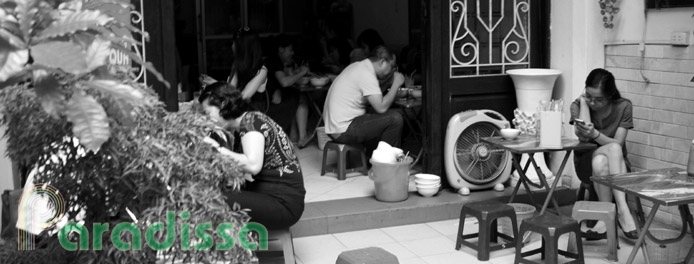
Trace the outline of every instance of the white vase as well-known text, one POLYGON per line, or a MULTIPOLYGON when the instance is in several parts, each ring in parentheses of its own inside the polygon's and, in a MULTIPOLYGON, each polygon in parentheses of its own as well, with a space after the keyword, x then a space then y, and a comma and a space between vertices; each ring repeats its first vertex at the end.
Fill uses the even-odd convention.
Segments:
POLYGON ((554 84, 561 71, 553 69, 543 69, 531 68, 529 69, 521 69, 509 70, 505 72, 512 78, 514 84, 518 107, 519 109, 527 114, 531 115, 536 112, 540 100, 550 101, 554 84))
MULTIPOLYGON (((554 69, 548 69, 530 68, 528 69, 517 69, 505 71, 513 80, 519 110, 525 112, 526 115, 533 115, 537 110, 540 101, 550 101, 554 84, 561 71, 554 69)), ((546 164, 543 153, 537 153, 532 156, 546 177, 550 178, 553 174, 546 164)), ((531 165, 525 175, 533 182, 539 182, 538 175, 531 165)), ((523 168, 528 160, 528 155, 524 154, 521 160, 521 165, 523 168)), ((518 177, 518 172, 513 173, 518 177)))

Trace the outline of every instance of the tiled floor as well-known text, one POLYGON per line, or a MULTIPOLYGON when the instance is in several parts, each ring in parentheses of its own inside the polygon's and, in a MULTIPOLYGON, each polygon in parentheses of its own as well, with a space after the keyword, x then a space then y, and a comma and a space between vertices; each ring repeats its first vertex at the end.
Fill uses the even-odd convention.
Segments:
MULTIPOLYGON (((327 264, 334 263, 340 253, 347 250, 356 249, 372 246, 377 246, 397 256, 400 264, 414 264, 485 263, 498 264, 513 263, 515 249, 511 248, 493 252, 489 261, 483 262, 477 260, 475 251, 465 247, 458 251, 455 250, 456 233, 458 229, 458 220, 442 221, 341 233, 294 238, 295 255, 299 264, 327 264)), ((308 203, 313 202, 369 196, 374 195, 374 189, 373 182, 366 176, 356 173, 349 174, 346 180, 338 181, 335 174, 329 173, 324 176, 320 176, 322 153, 317 147, 314 141, 303 149, 296 149, 303 170, 305 186, 307 193, 305 201, 308 203)), ((619 263, 625 263, 632 248, 633 242, 620 237, 619 263)), ((606 260, 604 254, 585 252, 586 263, 613 263, 606 260)), ((477 232, 477 224, 475 219, 467 219, 465 233, 477 232)), ((535 241, 527 244, 524 251, 540 247, 540 241, 535 241)), ((560 248, 566 248, 568 235, 560 237, 560 248)), ((261 263, 282 263, 281 259, 261 259, 261 263)), ((645 263, 643 254, 639 253, 634 263, 645 263)), ((328 159, 333 162, 335 157, 330 155, 328 159)), ((535 256, 539 260, 539 254, 535 256)))
MULTIPOLYGON (((323 176, 320 175, 323 151, 319 150, 314 141, 302 149, 296 149, 298 158, 299 158, 303 173, 306 192, 305 203, 359 197, 371 196, 374 195, 374 183, 369 177, 357 172, 348 174, 346 180, 341 181, 337 180, 335 173, 327 173, 323 176)), ((335 162, 336 158, 335 152, 330 151, 328 157, 329 164, 335 162)))
MULTIPOLYGON (((500 264, 513 263, 516 249, 512 248, 492 252, 489 261, 483 262, 477 260, 475 251, 463 246, 460 251, 455 250, 456 233, 458 229, 458 220, 443 221, 368 230, 298 238, 294 239, 295 252, 298 259, 296 263, 309 264, 325 264, 334 263, 341 252, 348 250, 374 246, 380 247, 397 256, 400 264, 424 264, 483 263, 500 264)), ((619 263, 625 263, 632 248, 634 242, 620 237, 619 263)), ((585 252, 586 263, 615 263, 607 261, 604 254, 585 252)), ((465 234, 477 231, 477 224, 475 219, 467 219, 465 234)), ((524 247, 524 251, 540 247, 540 241, 533 241, 524 247)), ((559 247, 565 249, 567 244, 568 234, 560 238, 559 247)), ((639 252, 634 263, 636 264, 645 263, 643 255, 639 252)), ((560 256, 560 262, 569 260, 560 256)), ((539 254, 534 257, 539 260, 539 254)))

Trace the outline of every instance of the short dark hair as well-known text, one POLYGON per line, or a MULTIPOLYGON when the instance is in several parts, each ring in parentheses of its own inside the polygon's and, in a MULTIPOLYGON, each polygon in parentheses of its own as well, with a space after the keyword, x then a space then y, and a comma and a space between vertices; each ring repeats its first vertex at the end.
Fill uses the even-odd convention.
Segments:
POLYGON ((615 81, 613 74, 606 70, 601 68, 596 68, 591 71, 587 77, 585 83, 585 87, 593 87, 599 89, 605 97, 611 101, 615 101, 622 98, 620 93, 617 89, 615 81))
POLYGON ((384 46, 377 46, 375 49, 370 52, 369 57, 370 60, 375 62, 376 61, 383 59, 389 62, 393 62, 395 60, 395 56, 389 49, 384 46))
POLYGON ((371 52, 372 51, 379 46, 381 46, 385 44, 383 40, 379 34, 375 29, 371 28, 367 29, 366 29, 360 33, 356 40, 357 44, 359 47, 366 46, 370 51, 371 52))
POLYGON ((202 103, 207 100, 209 105, 217 107, 220 109, 220 116, 226 120, 234 119, 239 117, 245 112, 250 111, 250 106, 248 102, 241 97, 241 92, 233 86, 225 82, 216 82, 206 86, 204 90, 198 98, 199 103, 202 103))
POLYGON ((277 49, 282 48, 286 48, 290 46, 293 46, 293 42, 291 38, 288 35, 284 34, 278 34, 274 39, 276 46, 277 49))

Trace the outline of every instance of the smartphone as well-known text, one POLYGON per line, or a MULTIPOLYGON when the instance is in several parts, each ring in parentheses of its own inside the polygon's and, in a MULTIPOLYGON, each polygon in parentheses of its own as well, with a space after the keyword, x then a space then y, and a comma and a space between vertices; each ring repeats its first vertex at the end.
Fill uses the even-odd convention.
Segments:
POLYGON ((572 122, 574 123, 571 125, 575 125, 577 123, 582 124, 580 125, 585 125, 585 121, 581 119, 574 119, 572 122))
POLYGON ((226 139, 219 135, 219 134, 215 132, 211 132, 207 135, 218 143, 220 147, 227 147, 228 143, 226 139))

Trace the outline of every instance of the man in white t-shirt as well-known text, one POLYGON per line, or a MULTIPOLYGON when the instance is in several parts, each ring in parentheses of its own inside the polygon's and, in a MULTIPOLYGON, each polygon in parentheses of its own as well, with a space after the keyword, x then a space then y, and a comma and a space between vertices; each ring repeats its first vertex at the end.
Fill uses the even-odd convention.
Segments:
POLYGON ((344 69, 339 76, 335 79, 328 92, 324 107, 323 116, 325 123, 325 131, 335 142, 347 144, 363 143, 370 154, 380 140, 395 146, 400 145, 403 122, 402 116, 398 111, 387 111, 395 99, 399 89, 404 82, 404 76, 396 71, 396 58, 386 47, 378 46, 368 59, 353 63, 344 69), (379 86, 378 78, 382 78, 393 73, 393 83, 389 91, 384 95, 379 86), (367 106, 372 106, 376 113, 367 113, 367 106))

